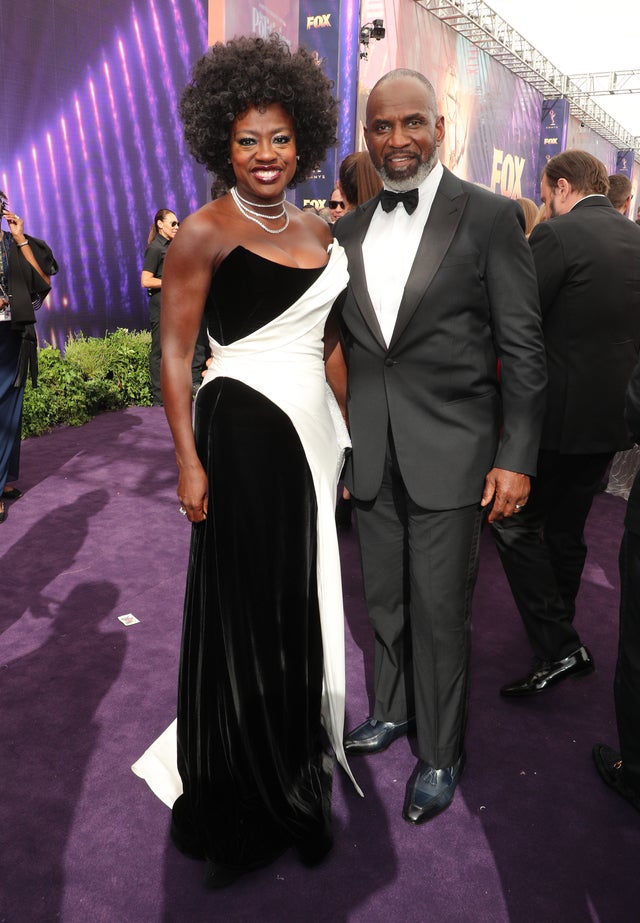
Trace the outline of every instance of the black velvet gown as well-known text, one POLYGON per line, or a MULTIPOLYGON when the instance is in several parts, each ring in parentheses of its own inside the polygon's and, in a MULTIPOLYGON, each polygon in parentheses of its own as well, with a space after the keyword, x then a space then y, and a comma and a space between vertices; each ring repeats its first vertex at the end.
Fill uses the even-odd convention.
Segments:
POLYGON ((320 860, 331 847, 331 760, 327 756, 321 721, 323 694, 323 641, 317 585, 318 498, 305 448, 288 412, 242 377, 245 366, 254 384, 276 378, 307 410, 307 379, 316 377, 322 346, 319 339, 331 302, 345 282, 338 272, 327 304, 318 311, 317 302, 327 298, 326 269, 285 268, 238 246, 216 271, 206 310, 209 333, 214 343, 214 364, 198 394, 195 409, 195 443, 209 480, 208 519, 193 526, 185 601, 178 702, 178 766, 184 792, 173 805, 172 836, 177 846, 191 856, 207 859, 214 883, 267 863, 291 845, 308 865, 320 860), (320 282, 320 298, 311 300, 316 313, 308 324, 305 298, 320 282), (240 348, 240 368, 223 358, 240 348), (228 364, 216 368, 216 351, 228 364))

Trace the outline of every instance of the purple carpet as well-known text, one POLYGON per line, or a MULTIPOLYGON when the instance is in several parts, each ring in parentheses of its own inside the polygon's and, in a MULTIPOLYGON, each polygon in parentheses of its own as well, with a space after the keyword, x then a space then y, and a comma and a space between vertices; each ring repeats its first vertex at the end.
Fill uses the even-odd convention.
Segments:
MULTIPOLYGON (((617 556, 625 504, 619 497, 598 496, 587 530, 590 549, 578 606, 577 624, 596 661, 597 672, 589 678, 566 682, 535 701, 513 702, 500 699, 498 687, 528 669, 531 654, 489 534, 485 532, 474 613, 472 674, 466 769, 451 809, 429 824, 415 829, 400 818, 405 784, 416 760, 414 740, 400 740, 382 755, 352 758, 352 768, 366 795, 361 800, 340 770, 334 780, 335 848, 326 862, 314 871, 303 868, 292 853, 220 893, 203 890, 203 864, 183 858, 168 841, 169 812, 128 767, 174 717, 181 612, 190 525, 178 514, 174 454, 162 408, 136 408, 101 416, 80 429, 66 428, 24 443, 20 482, 25 497, 9 505, 8 521, 1 525, 0 652, 0 783, 0 923, 134 923, 224 921, 365 923, 636 923, 640 918, 640 815, 601 783, 589 755, 595 741, 617 745, 612 690, 617 638, 617 556), (117 618, 130 612, 140 621, 125 627, 117 618)), ((372 641, 362 597, 356 535, 341 538, 347 623, 347 725, 354 726, 369 713, 372 641)))

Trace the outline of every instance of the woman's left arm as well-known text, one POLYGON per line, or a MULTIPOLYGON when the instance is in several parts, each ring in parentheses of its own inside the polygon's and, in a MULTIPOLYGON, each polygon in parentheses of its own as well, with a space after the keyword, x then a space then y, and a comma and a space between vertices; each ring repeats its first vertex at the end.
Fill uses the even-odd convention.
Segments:
POLYGON ((324 350, 325 372, 327 380, 335 396, 344 420, 348 423, 347 412, 347 369, 339 325, 339 312, 335 304, 326 322, 324 340, 324 350))

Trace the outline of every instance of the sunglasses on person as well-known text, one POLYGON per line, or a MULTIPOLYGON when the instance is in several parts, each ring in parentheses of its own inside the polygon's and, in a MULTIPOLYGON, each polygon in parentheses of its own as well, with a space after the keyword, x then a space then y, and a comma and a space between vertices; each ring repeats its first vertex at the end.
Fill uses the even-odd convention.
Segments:
POLYGON ((329 208, 334 209, 345 209, 345 205, 343 201, 335 200, 329 200, 328 204, 329 208))
POLYGON ((170 222, 170 228, 179 227, 180 222, 176 220, 177 221, 174 221, 170 222))

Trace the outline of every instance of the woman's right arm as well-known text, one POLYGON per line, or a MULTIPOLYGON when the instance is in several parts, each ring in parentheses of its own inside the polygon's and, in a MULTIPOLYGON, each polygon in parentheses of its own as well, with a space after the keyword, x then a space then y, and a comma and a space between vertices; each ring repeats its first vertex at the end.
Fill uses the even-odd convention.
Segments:
POLYGON ((174 441, 178 471, 178 497, 191 522, 201 522, 207 515, 207 477, 196 451, 192 423, 192 381, 191 366, 195 343, 200 327, 205 302, 211 283, 214 258, 211 223, 197 213, 186 219, 168 251, 163 270, 162 306, 160 323, 162 356, 161 365, 161 382, 164 407, 174 441))
POLYGON ((162 279, 154 276, 154 274, 144 269, 141 274, 141 287, 147 289, 160 289, 162 286, 162 279))
POLYGON ((159 254, 156 248, 149 245, 145 251, 144 262, 141 277, 141 287, 148 289, 160 289, 162 285, 162 278, 155 276, 159 266, 159 254))

